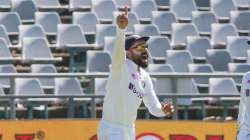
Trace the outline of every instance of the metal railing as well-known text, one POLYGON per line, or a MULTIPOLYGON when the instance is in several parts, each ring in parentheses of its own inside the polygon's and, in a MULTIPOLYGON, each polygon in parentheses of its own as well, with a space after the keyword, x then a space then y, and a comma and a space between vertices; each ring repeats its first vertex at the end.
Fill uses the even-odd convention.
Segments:
MULTIPOLYGON (((95 99, 98 98, 103 98, 103 96, 99 95, 61 95, 31 96, 26 96, 16 95, 15 88, 15 78, 49 78, 70 77, 83 77, 92 79, 102 77, 108 77, 109 73, 0 73, 0 78, 9 78, 10 80, 10 95, 2 96, 1 95, 1 99, 5 99, 9 101, 10 113, 10 118, 15 120, 16 116, 16 99, 40 98, 67 98, 68 100, 69 108, 68 113, 68 117, 73 117, 74 111, 73 105, 74 103, 74 99, 77 98, 91 98, 91 117, 95 118, 96 116, 96 106, 95 99)), ((214 97, 218 98, 221 97, 239 97, 239 95, 226 95, 224 94, 208 95, 201 94, 203 95, 194 95, 180 94, 179 92, 177 96, 176 92, 177 90, 176 80, 179 79, 186 78, 211 77, 234 77, 232 78, 242 77, 244 73, 151 73, 150 75, 151 77, 160 78, 170 78, 174 81, 172 87, 173 85, 174 93, 172 94, 157 94, 158 97, 172 98, 173 104, 176 108, 177 106, 177 101, 176 103, 177 98, 193 98, 214 97)), ((173 115, 173 119, 177 119, 178 114, 177 110, 173 115)), ((93 92, 93 86, 91 92, 92 94, 93 92)))

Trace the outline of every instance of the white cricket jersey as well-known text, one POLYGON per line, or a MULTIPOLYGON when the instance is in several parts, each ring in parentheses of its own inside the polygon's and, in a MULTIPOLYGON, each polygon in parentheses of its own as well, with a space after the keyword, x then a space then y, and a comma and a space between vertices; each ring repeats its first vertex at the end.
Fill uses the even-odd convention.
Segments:
POLYGON ((144 69, 140 68, 138 72, 138 67, 132 60, 126 59, 125 42, 125 37, 124 30, 117 28, 117 33, 115 47, 112 54, 112 63, 111 72, 108 81, 107 88, 107 92, 104 99, 103 112, 102 120, 115 124, 129 126, 133 125, 136 119, 137 115, 137 111, 142 101, 144 102, 145 106, 149 109, 150 113, 156 116, 161 117, 166 116, 161 109, 161 105, 153 89, 153 85, 150 77, 148 73, 144 69))
POLYGON ((242 84, 240 97, 240 101, 239 110, 238 119, 239 129, 243 129, 249 131, 250 133, 250 72, 248 72, 243 76, 242 80, 242 84))

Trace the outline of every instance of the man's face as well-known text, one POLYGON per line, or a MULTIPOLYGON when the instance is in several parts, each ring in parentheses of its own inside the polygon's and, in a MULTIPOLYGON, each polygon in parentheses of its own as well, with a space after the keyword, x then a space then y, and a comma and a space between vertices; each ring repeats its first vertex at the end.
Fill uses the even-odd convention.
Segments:
POLYGON ((144 40, 139 40, 137 41, 133 44, 131 48, 129 48, 128 53, 130 54, 129 58, 133 61, 139 66, 143 68, 146 68, 148 65, 148 46, 144 40))

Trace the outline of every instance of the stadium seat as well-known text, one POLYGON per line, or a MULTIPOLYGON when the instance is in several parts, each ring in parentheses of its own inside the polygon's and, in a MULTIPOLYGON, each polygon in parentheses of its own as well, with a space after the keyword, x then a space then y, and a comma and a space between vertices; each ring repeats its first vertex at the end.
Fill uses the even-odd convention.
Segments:
MULTIPOLYGON (((45 96, 45 94, 38 79, 34 78, 16 78, 15 81, 15 95, 20 95, 41 96, 45 96)), ((33 116, 32 113, 33 107, 39 107, 35 109, 44 109, 44 104, 45 106, 51 102, 51 100, 47 98, 29 98, 27 99, 17 99, 16 102, 18 103, 18 107, 27 107, 28 111, 28 117, 30 120, 33 116)), ((47 110, 46 108, 45 113, 46 114, 48 114, 46 110, 47 110)), ((45 117, 47 117, 46 115, 45 117)))
POLYGON ((118 9, 113 1, 99 0, 101 1, 92 1, 93 3, 93 12, 95 12, 97 16, 99 21, 102 23, 112 23, 113 17, 113 13, 114 11, 118 11, 118 9))
POLYGON ((60 0, 35 0, 36 5, 39 9, 39 11, 55 11, 62 12, 60 11, 67 9, 61 5, 59 1, 60 0))
POLYGON ((15 95, 39 95, 37 96, 45 95, 43 89, 42 90, 41 85, 38 79, 34 78, 16 78, 15 81, 15 91, 16 91, 15 95))
POLYGON ((152 24, 154 24, 159 28, 160 32, 160 34, 164 35, 168 35, 170 36, 172 30, 171 25, 171 24, 176 22, 176 19, 174 13, 170 12, 162 11, 153 11, 152 14, 152 24))
POLYGON ((10 47, 12 45, 9 37, 7 33, 7 31, 4 25, 0 25, 0 38, 5 40, 7 45, 10 47))
POLYGON ((97 32, 96 30, 96 35, 95 44, 99 46, 102 46, 103 48, 104 44, 104 37, 109 36, 116 36, 116 26, 114 25, 101 24, 97 24, 96 26, 97 32))
MULTIPOLYGON (((31 72, 34 73, 57 73, 57 71, 54 65, 50 64, 32 64, 31 67, 31 72)), ((55 82, 54 78, 38 78, 39 82, 40 80, 41 85, 44 90, 46 89, 53 90, 55 86, 55 82)))
POLYGON ((212 24, 211 41, 211 46, 214 48, 222 48, 222 49, 226 48, 226 42, 227 36, 238 36, 237 30, 235 26, 236 25, 234 25, 230 23, 226 24, 228 23, 222 24, 214 23, 212 24))
POLYGON ((78 25, 74 24, 58 24, 57 27, 57 46, 60 47, 67 47, 86 46, 88 44, 86 39, 85 36, 83 29, 78 25))
MULTIPOLYGON (((84 93, 79 80, 76 78, 55 78, 55 91, 54 95, 85 95, 85 93, 84 93)), ((68 105, 68 116, 69 118, 74 117, 74 106, 77 106, 75 105, 82 107, 81 111, 81 117, 85 117, 87 115, 86 110, 87 112, 87 103, 91 100, 88 98, 74 98, 74 100, 70 107, 70 101, 69 101, 65 99, 57 99, 56 102, 59 103, 67 103, 68 105)))
POLYGON ((247 50, 247 63, 250 63, 250 50, 247 50))
MULTIPOLYGON (((188 64, 188 68, 190 73, 213 73, 215 72, 211 64, 188 64)), ((197 86, 200 90, 198 91, 205 93, 209 92, 208 91, 208 79, 210 78, 204 77, 196 77, 198 78, 194 78, 194 80, 197 86)))
POLYGON ((115 46, 115 39, 117 38, 113 37, 105 37, 104 40, 104 51, 106 51, 111 54, 112 54, 114 46, 115 46))
POLYGON ((69 3, 69 9, 72 11, 91 11, 92 7, 92 0, 70 0, 69 3))
POLYGON ((0 85, 0 106, 4 106, 5 114, 5 118, 8 118, 8 111, 9 103, 10 103, 8 99, 5 98, 1 98, 4 97, 6 94, 3 87, 0 85))
POLYGON ((198 10, 203 11, 209 11, 210 9, 210 1, 208 0, 195 0, 195 3, 198 9, 198 10))
MULTIPOLYGON (((199 94, 199 92, 197 86, 196 86, 193 78, 184 78, 180 79, 177 79, 177 85, 176 90, 177 88, 177 95, 178 93, 180 94, 195 95, 199 94)), ((197 100, 196 98, 181 98, 177 99, 177 101, 178 106, 179 105, 186 106, 191 106, 193 102, 197 100)))
MULTIPOLYGON (((238 95, 239 93, 238 88, 237 90, 236 85, 233 79, 231 78, 209 78, 209 94, 234 94, 238 95)), ((223 100, 230 99, 234 100, 236 99, 237 101, 237 98, 233 97, 224 97, 220 98, 223 100)))
POLYGON ((191 19, 192 15, 192 12, 197 10, 196 4, 195 4, 194 0, 170 0, 170 11, 171 11, 175 14, 177 21, 182 22, 190 22, 192 18, 191 19))
POLYGON ((206 51, 207 49, 211 49, 210 42, 209 38, 207 37, 188 36, 186 40, 187 46, 187 48, 185 49, 189 50, 193 57, 194 61, 201 62, 206 62, 206 51))
POLYGON ((186 37, 189 36, 199 36, 198 31, 195 26, 194 24, 190 23, 173 23, 172 26, 172 37, 171 41, 172 39, 171 45, 173 49, 177 48, 176 49, 180 48, 181 49, 186 48, 186 37))
POLYGON ((156 73, 161 72, 161 73, 168 72, 174 72, 174 70, 171 64, 149 64, 147 68, 148 72, 151 73, 158 72, 156 73))
POLYGON ((239 10, 248 10, 250 5, 249 0, 233 0, 234 3, 238 9, 239 10))
POLYGON ((55 78, 55 95, 84 95, 84 93, 79 80, 76 78, 55 78))
MULTIPOLYGON (((4 64, 0 65, 0 73, 17 73, 16 68, 15 69, 14 65, 10 64, 4 64)), ((10 79, 8 78, 0 78, 0 83, 1 87, 5 89, 9 89, 10 87, 10 79)))
MULTIPOLYGON (((127 27, 126 30, 126 35, 129 35, 134 34, 134 26, 133 28, 134 24, 140 24, 139 20, 136 14, 137 13, 132 12, 128 12, 128 18, 129 22, 127 27)), ((122 13, 120 12, 113 12, 114 18, 113 19, 113 23, 117 22, 116 21, 117 16, 122 13)))
POLYGON ((95 78, 94 81, 94 85, 95 83, 94 88, 94 94, 99 95, 105 95, 107 91, 106 86, 107 88, 107 78, 95 78))
POLYGON ((62 58, 54 58, 49 47, 48 48, 48 43, 46 39, 44 38, 43 38, 26 37, 22 39, 22 58, 25 60, 30 60, 27 62, 32 61, 29 63, 47 64, 51 63, 55 63, 62 60, 60 59, 62 58))
POLYGON ((174 70, 174 72, 188 72, 188 64, 192 64, 193 62, 192 56, 190 52, 186 50, 167 50, 166 53, 166 62, 167 64, 171 64, 173 66, 174 70))
MULTIPOLYGON (((152 78, 152 80, 156 94, 170 94, 174 93, 174 91, 172 83, 171 78, 162 78, 158 77, 156 78, 152 78)), ((149 73, 173 73, 174 71, 173 67, 169 64, 149 64, 147 69, 149 73)), ((165 100, 167 100, 166 98, 165 100)))
POLYGON ((83 30, 85 34, 90 35, 95 35, 96 33, 96 24, 100 24, 99 23, 98 19, 95 13, 91 12, 74 12, 73 15, 73 24, 76 24, 80 26, 83 30))
POLYGON ((228 67, 227 64, 233 61, 231 57, 229 52, 227 50, 221 49, 218 50, 214 49, 208 49, 207 52, 207 59, 208 63, 210 63, 213 67, 216 72, 226 72, 228 71, 228 67))
POLYGON ((5 11, 6 12, 11 10, 11 6, 12 4, 11 0, 1 0, 0 3, 0 11, 5 11))
POLYGON ((248 11, 231 11, 230 14, 230 22, 234 24, 238 31, 240 33, 244 34, 249 35, 249 31, 250 29, 249 25, 250 21, 250 12, 248 11))
MULTIPOLYGON (((218 94, 233 95, 239 95, 239 92, 233 79, 231 78, 210 78, 209 81, 209 94, 214 95, 218 94)), ((219 98, 211 98, 209 99, 209 103, 213 103, 212 104, 216 103, 216 104, 220 103, 224 106, 223 111, 223 116, 224 118, 228 116, 228 107, 231 106, 233 105, 231 104, 236 104, 238 105, 239 98, 237 97, 223 97, 219 98), (233 103, 234 100, 237 103, 233 103)))
POLYGON ((86 60, 87 58, 86 67, 86 72, 90 73, 91 72, 109 72, 109 66, 111 63, 111 57, 109 53, 104 51, 87 51, 87 55, 86 60))
POLYGON ((247 50, 249 49, 248 40, 249 40, 248 37, 242 36, 228 36, 227 39, 227 48, 232 58, 235 62, 239 61, 240 62, 246 62, 247 56, 247 50))
POLYGON ((1 12, 0 17, 0 24, 4 25, 6 29, 8 34, 11 35, 17 35, 18 33, 18 29, 19 25, 23 24, 21 23, 21 19, 18 13, 14 12, 1 12))
POLYGON ((21 58, 19 57, 13 57, 10 51, 10 49, 8 45, 4 39, 2 38, 0 38, 0 63, 3 64, 14 64, 16 62, 21 60, 21 58))
POLYGON ((160 34, 160 32, 157 26, 153 24, 134 24, 134 34, 142 36, 159 36, 160 34))
POLYGON ((234 0, 210 0, 211 7, 211 11, 214 12, 217 18, 218 19, 220 20, 218 21, 229 21, 230 13, 230 11, 237 10, 235 5, 233 1, 234 0))
POLYGON ((163 60, 165 64, 166 51, 171 49, 170 42, 170 41, 167 37, 163 36, 151 36, 147 43, 148 43, 149 48, 148 49, 150 54, 151 60, 152 58, 155 62, 160 61, 162 61, 163 60))
POLYGON ((57 32, 57 24, 61 24, 61 20, 60 17, 57 12, 36 12, 35 15, 35 23, 42 26, 44 30, 47 35, 53 35, 55 36, 57 32))
POLYGON ((205 11, 193 11, 192 14, 192 21, 196 26, 198 30, 200 35, 210 36, 211 32, 211 25, 212 23, 216 23, 218 22, 214 13, 213 12, 205 11))
POLYGON ((11 2, 13 2, 12 9, 12 11, 17 12, 20 16, 22 24, 23 23, 34 23, 34 16, 36 11, 37 13, 38 9, 36 6, 34 1, 32 0, 18 0, 16 1, 16 0, 11 2))
POLYGON ((165 10, 163 11, 169 10, 170 5, 170 1, 168 0, 155 0, 156 4, 157 4, 158 10, 165 10))
POLYGON ((131 3, 131 11, 135 13, 138 17, 138 19, 142 22, 150 22, 152 18, 152 11, 157 11, 157 6, 155 2, 156 1, 150 0, 132 0, 131 3))
MULTIPOLYGON (((249 71, 250 71, 250 64, 246 63, 228 63, 228 72, 233 73, 245 73, 249 71)), ((240 77, 237 77, 233 78, 237 85, 241 86, 242 78, 240 77)))
POLYGON ((76 62, 75 59, 74 60, 76 54, 79 54, 84 52, 89 49, 91 49, 95 46, 91 46, 87 41, 83 30, 78 24, 58 24, 57 29, 58 29, 57 36, 57 44, 58 48, 62 48, 68 52, 69 52, 70 56, 69 61, 69 71, 73 72, 76 71, 80 71, 84 63, 82 58, 80 61, 76 62), (72 37, 73 35, 73 39, 72 37))
POLYGON ((46 35, 44 30, 41 25, 37 25, 33 24, 31 25, 20 25, 19 28, 19 45, 20 45, 23 38, 26 37, 31 37, 31 38, 35 37, 46 38, 46 35))
MULTIPOLYGON (((107 92, 107 82, 108 78, 94 78, 94 94, 97 95, 105 95, 107 92)), ((102 104, 103 99, 102 98, 99 98, 95 99, 96 104, 102 104)))

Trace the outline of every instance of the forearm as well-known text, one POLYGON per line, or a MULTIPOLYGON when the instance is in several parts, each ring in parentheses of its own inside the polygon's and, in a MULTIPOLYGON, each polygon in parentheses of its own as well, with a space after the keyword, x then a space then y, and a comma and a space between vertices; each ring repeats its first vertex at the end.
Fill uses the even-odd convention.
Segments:
POLYGON ((150 94, 145 97, 144 98, 143 100, 145 105, 148 109, 151 114, 158 117, 162 117, 166 116, 164 112, 162 110, 162 106, 155 94, 153 90, 151 93, 152 94, 150 94))
POLYGON ((114 48, 112 54, 112 71, 115 71, 120 70, 125 61, 126 57, 126 54, 124 46, 125 46, 125 30, 123 29, 121 29, 117 27, 116 32, 117 30, 117 34, 114 48))

